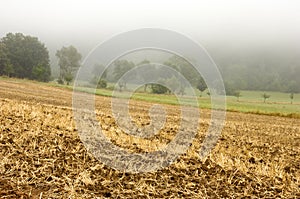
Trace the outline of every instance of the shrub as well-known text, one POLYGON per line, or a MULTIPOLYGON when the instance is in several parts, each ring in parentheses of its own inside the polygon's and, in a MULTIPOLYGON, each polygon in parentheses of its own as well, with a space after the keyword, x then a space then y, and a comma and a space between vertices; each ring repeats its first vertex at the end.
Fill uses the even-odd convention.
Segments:
POLYGON ((57 81, 58 84, 64 84, 64 82, 62 78, 59 78, 57 81))
POLYGON ((170 92, 170 90, 164 86, 163 86, 159 84, 151 84, 152 93, 159 94, 171 93, 170 92))
POLYGON ((97 88, 106 88, 107 86, 107 81, 102 79, 101 79, 98 81, 97 88))

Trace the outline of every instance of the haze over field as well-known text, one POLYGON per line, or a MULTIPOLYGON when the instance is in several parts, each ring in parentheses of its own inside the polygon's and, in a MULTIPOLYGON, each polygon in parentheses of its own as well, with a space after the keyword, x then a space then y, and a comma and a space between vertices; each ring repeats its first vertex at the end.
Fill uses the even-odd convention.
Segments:
POLYGON ((63 45, 68 45, 72 44, 80 48, 83 54, 86 54, 92 47, 115 34, 133 29, 144 27, 153 27, 166 28, 181 32, 197 40, 209 48, 216 45, 220 46, 224 50, 231 48, 237 48, 241 47, 245 50, 253 47, 282 45, 291 48, 296 46, 299 50, 300 38, 300 24, 299 1, 273 1, 269 0, 265 1, 213 1, 205 2, 193 1, 189 2, 177 1, 150 1, 153 3, 146 3, 139 1, 78 1, 42 1, 32 0, 26 1, 14 0, 2 2, 2 10, 0 14, 0 37, 4 36, 8 32, 21 32, 39 37, 49 47, 52 54, 55 50, 63 45))
MULTIPOLYGON (((133 0, 125 1, 61 1, 55 0, 46 2, 34 0, 25 1, 15 0, 2 2, 3 9, 0 14, 0 37, 4 37, 7 32, 20 32, 38 37, 45 44, 49 51, 53 76, 57 76, 59 68, 55 52, 63 46, 75 45, 84 58, 93 47, 116 34, 134 29, 148 27, 165 28, 180 32, 192 38, 204 46, 220 68, 225 78, 231 75, 233 70, 238 73, 239 77, 243 78, 242 73, 252 76, 258 73, 267 74, 271 71, 276 70, 269 79, 279 79, 271 84, 280 84, 287 79, 291 79, 299 83, 291 74, 298 74, 300 66, 300 15, 299 11, 300 3, 296 1, 233 1, 192 1, 188 2, 180 1, 159 1, 155 0, 148 3, 133 0), (290 74, 283 74, 287 68, 290 74), (241 67, 244 72, 237 72, 241 67), (256 69, 246 69, 253 67, 259 67, 256 69)), ((260 89, 285 91, 289 89, 274 89, 272 85, 265 88, 245 86, 238 89, 260 89)), ((239 84, 234 78, 231 84, 239 84)))

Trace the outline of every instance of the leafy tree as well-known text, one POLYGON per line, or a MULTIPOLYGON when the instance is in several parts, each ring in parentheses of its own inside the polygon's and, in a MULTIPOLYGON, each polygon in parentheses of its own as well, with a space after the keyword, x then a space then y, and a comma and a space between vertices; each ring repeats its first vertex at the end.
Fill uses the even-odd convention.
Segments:
POLYGON ((266 100, 270 98, 271 96, 265 93, 261 96, 264 98, 264 103, 266 103, 266 100))
POLYGON ((123 81, 119 81, 118 84, 119 90, 120 92, 123 91, 124 88, 126 88, 126 83, 123 81))
MULTIPOLYGON (((192 86, 197 87, 199 82, 199 78, 201 79, 200 75, 196 69, 187 61, 181 57, 175 55, 171 57, 163 64, 171 67, 180 73, 181 75, 185 77, 185 78, 192 86)), ((184 85, 182 86, 187 86, 185 85, 184 85)))
POLYGON ((95 86, 97 86, 97 88, 106 88, 107 86, 107 79, 106 81, 107 76, 107 72, 108 72, 102 64, 96 64, 93 69, 92 74, 94 75, 92 79, 88 82, 92 85, 95 86), (101 76, 99 80, 99 78, 100 74, 101 76))
POLYGON ((56 57, 57 56, 59 60, 60 72, 60 77, 61 79, 66 81, 68 85, 71 82, 80 66, 80 61, 82 57, 81 55, 74 46, 70 45, 72 46, 66 47, 62 47, 60 51, 59 49, 56 53, 56 57))
POLYGON ((68 86, 70 83, 73 79, 73 74, 70 72, 69 72, 65 74, 64 77, 64 78, 67 83, 68 86))
POLYGON ((12 76, 22 78, 37 79, 36 70, 33 74, 33 69, 38 66, 41 70, 43 78, 39 78, 36 80, 45 81, 49 81, 51 73, 49 61, 49 54, 47 48, 35 37, 30 36, 26 36, 21 33, 12 34, 14 33, 9 33, 1 39, 0 55, 1 65, 2 71, 0 68, 0 73, 4 74, 4 68, 6 65, 6 72, 9 72, 9 75, 12 76), (11 67, 8 65, 11 64, 11 67))
POLYGON ((7 67, 9 63, 9 60, 7 54, 7 50, 4 44, 5 43, 0 42, 0 75, 8 75, 6 74, 7 72, 6 70, 5 72, 5 67, 7 67))
POLYGON ((159 79, 157 83, 151 84, 151 89, 152 93, 158 94, 162 94, 171 93, 171 90, 165 86, 162 86, 167 84, 167 80, 165 79, 161 79, 163 78, 159 79))
POLYGON ((300 88, 296 81, 294 80, 293 80, 289 82, 287 91, 291 93, 293 93, 300 92, 300 88))
POLYGON ((170 92, 170 90, 166 87, 160 84, 151 84, 151 87, 152 93, 159 94, 171 93, 170 92))
POLYGON ((98 75, 99 77, 101 73, 102 74, 101 79, 106 79, 107 77, 107 72, 108 72, 106 68, 105 70, 105 66, 101 64, 95 64, 93 71, 92 71, 94 75, 95 79, 98 79, 98 75))
MULTIPOLYGON (((172 76, 172 77, 168 79, 165 81, 167 86, 168 86, 173 93, 178 92, 176 93, 182 92, 181 89, 181 84, 178 79, 174 76, 172 76)), ((183 91, 184 93, 184 90, 183 91)))
POLYGON ((41 81, 45 82, 49 80, 49 76, 47 75, 51 72, 46 70, 49 70, 49 67, 48 69, 44 67, 42 67, 44 66, 40 64, 38 65, 33 67, 32 71, 32 75, 33 79, 40 81, 41 81))
POLYGON ((202 97, 203 90, 204 92, 207 88, 207 86, 203 78, 202 77, 198 79, 198 82, 196 88, 201 92, 200 97, 202 97))
POLYGON ((237 90, 236 91, 236 86, 234 82, 232 81, 226 81, 224 82, 225 86, 226 95, 229 96, 235 96, 235 94, 237 90))
MULTIPOLYGON (((146 59, 141 62, 137 64, 137 66, 146 64, 150 64, 151 62, 148 60, 146 59)), ((150 84, 145 84, 144 87, 144 92, 146 92, 149 85, 150 84)), ((149 79, 144 80, 147 82, 149 79)), ((148 77, 147 75, 146 77, 148 77)))
MULTIPOLYGON (((126 86, 128 79, 122 77, 126 72, 130 71, 131 69, 135 67, 134 63, 126 60, 116 60, 113 64, 115 65, 113 73, 114 77, 114 78, 117 83, 118 80, 119 82, 118 85, 121 92, 126 86), (120 81, 119 80, 121 79, 122 78, 122 81, 120 81)), ((126 77, 129 78, 131 77, 126 77)))
POLYGON ((62 78, 61 80, 60 76, 57 81, 58 84, 64 84, 64 82, 62 78))
POLYGON ((293 104, 294 97, 294 93, 292 93, 290 94, 291 104, 293 104))
POLYGON ((236 91, 235 90, 234 95, 237 99, 238 102, 241 96, 242 96, 240 91, 236 91))
POLYGON ((107 86, 107 81, 103 79, 100 79, 97 85, 97 88, 106 88, 107 86))
POLYGON ((13 66, 9 63, 8 63, 4 66, 3 73, 3 74, 9 77, 13 76, 14 72, 14 70, 13 66))

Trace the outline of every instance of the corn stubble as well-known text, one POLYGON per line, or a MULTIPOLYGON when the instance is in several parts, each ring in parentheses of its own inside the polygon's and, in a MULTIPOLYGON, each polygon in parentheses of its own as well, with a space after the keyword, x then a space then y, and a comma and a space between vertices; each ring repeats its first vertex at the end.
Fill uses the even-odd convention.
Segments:
MULTIPOLYGON (((8 81, 0 83, 0 198, 242 198, 273 198, 277 197, 288 198, 300 198, 300 120, 296 119, 249 114, 235 113, 228 113, 225 127, 216 147, 205 161, 201 161, 197 155, 208 127, 210 114, 208 110, 202 110, 199 131, 189 150, 170 166, 154 173, 129 174, 109 168, 97 160, 86 150, 81 141, 74 123, 71 105, 71 92, 55 88, 38 85, 42 92, 33 92, 37 89, 34 83, 27 83, 21 86, 8 81)), ((96 101, 98 118, 105 134, 113 143, 129 151, 138 153, 154 151, 163 148, 174 138, 179 124, 179 109, 172 106, 165 106, 167 114, 166 123, 163 129, 156 135, 148 139, 139 138, 128 135, 118 128, 110 110, 110 98, 97 97, 96 101)), ((151 103, 131 101, 130 114, 139 127, 149 124, 148 111, 151 103)))

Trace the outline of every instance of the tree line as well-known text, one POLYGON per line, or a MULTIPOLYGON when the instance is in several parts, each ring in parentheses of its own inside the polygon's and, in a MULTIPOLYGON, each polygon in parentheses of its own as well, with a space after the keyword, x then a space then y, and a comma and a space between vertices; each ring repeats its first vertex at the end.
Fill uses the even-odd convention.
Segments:
POLYGON ((0 43, 0 75, 6 75, 10 77, 24 78, 33 79, 40 81, 49 81, 51 76, 51 71, 49 61, 49 54, 47 48, 35 37, 30 36, 26 36, 21 33, 11 34, 13 33, 8 33, 5 37, 1 38, 0 43))
POLYGON ((107 87, 108 83, 111 83, 117 87, 121 91, 127 88, 127 84, 130 80, 134 79, 143 78, 145 82, 149 82, 153 79, 151 75, 155 75, 158 79, 158 83, 148 83, 144 85, 143 92, 150 92, 160 94, 168 93, 185 94, 188 87, 184 81, 182 81, 179 74, 180 74, 189 82, 191 86, 198 89, 201 93, 207 89, 207 86, 204 80, 198 73, 196 69, 188 62, 184 59, 175 55, 168 58, 162 65, 172 68, 175 72, 172 74, 168 72, 163 72, 162 67, 163 66, 153 63, 146 59, 142 61, 135 64, 134 62, 124 59, 120 59, 113 62, 112 65, 107 68, 100 64, 96 64, 92 72, 95 76, 90 83, 94 85, 95 83, 98 84, 98 88, 103 88, 107 87), (145 65, 147 69, 142 72, 144 73, 152 73, 150 75, 146 75, 142 77, 137 76, 134 71, 128 75, 124 76, 127 72, 137 67, 137 66, 145 65), (97 76, 103 72, 101 78, 97 76))
MULTIPOLYGON (((279 54, 270 55, 261 57, 260 52, 255 55, 248 53, 247 56, 234 53, 230 54, 222 52, 214 57, 223 77, 227 95, 238 95, 238 90, 248 90, 277 91, 293 93, 300 93, 300 64, 299 57, 286 56, 279 54)), ((25 78, 46 82, 52 80, 48 49, 38 38, 20 33, 8 33, 6 36, 0 39, 0 75, 5 75, 10 77, 25 78)), ((57 50, 56 55, 60 70, 58 82, 62 84, 66 83, 69 84, 74 78, 79 67, 82 56, 74 46, 68 46, 57 50)), ((151 60, 144 60, 139 63, 133 63, 131 60, 116 60, 104 74, 98 83, 100 87, 107 87, 108 83, 117 83, 120 90, 126 89, 127 84, 125 80, 117 82, 126 72, 139 65, 146 64, 151 64, 151 60)), ((198 89, 201 93, 205 91, 207 87, 203 79, 187 61, 177 56, 173 56, 164 61, 164 65, 169 66, 183 75, 190 83, 193 87, 198 89)), ((178 93, 184 94, 186 86, 178 84, 177 77, 173 75, 161 78, 161 82, 170 87, 178 93)), ((144 91, 150 91, 156 93, 167 93, 171 90, 158 84, 145 84, 144 91)), ((100 62, 96 70, 103 70, 100 62)), ((96 76, 92 81, 98 81, 96 76)))
POLYGON ((210 50, 214 56, 213 57, 222 74, 227 93, 232 94, 236 90, 271 91, 275 91, 289 93, 300 93, 300 53, 299 49, 278 48, 258 48, 249 50, 241 51, 237 49, 225 51, 218 51, 215 49, 210 50))
MULTIPOLYGON (((4 75, 9 77, 24 78, 45 82, 51 81, 51 70, 50 65, 49 52, 45 45, 35 37, 27 35, 20 33, 7 33, 6 36, 0 39, 0 75, 4 75)), ((56 56, 59 58, 60 72, 59 82, 62 83, 66 82, 69 83, 73 78, 77 70, 80 66, 81 55, 74 46, 70 46, 68 47, 64 47, 56 52, 56 56)))

